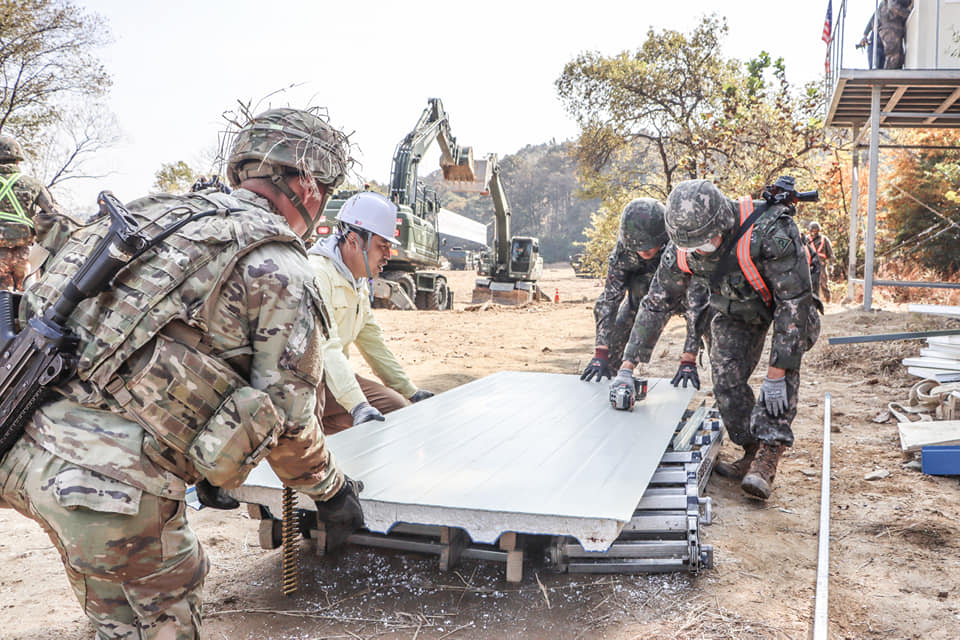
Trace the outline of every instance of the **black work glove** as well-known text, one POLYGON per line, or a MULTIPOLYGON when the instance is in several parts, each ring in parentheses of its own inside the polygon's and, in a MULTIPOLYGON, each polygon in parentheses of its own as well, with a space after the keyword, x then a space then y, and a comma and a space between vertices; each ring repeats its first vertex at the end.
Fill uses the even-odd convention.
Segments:
POLYGON ((700 381, 698 373, 697 366, 695 361, 681 361, 680 365, 677 372, 670 383, 675 387, 679 387, 682 381, 683 388, 686 388, 689 381, 695 389, 700 390, 700 381))
POLYGON ((581 374, 580 379, 588 382, 594 379, 599 383, 605 376, 609 379, 614 378, 614 373, 610 367, 607 347, 597 347, 593 358, 581 374))
POLYGON ((409 399, 412 403, 416 403, 434 396, 434 393, 430 391, 422 389, 418 389, 409 399))
POLYGON ((353 530, 361 528, 364 523, 363 513, 359 500, 359 494, 363 488, 362 482, 355 481, 345 476, 345 481, 340 490, 332 497, 326 501, 315 501, 318 522, 325 524, 329 528, 342 528, 353 530))
POLYGON ((221 510, 230 510, 238 508, 240 503, 223 489, 212 484, 207 479, 202 479, 195 484, 196 495, 199 501, 203 506, 221 510))
POLYGON ((365 400, 353 408, 350 412, 353 419, 353 427, 372 420, 381 421, 385 421, 385 418, 381 412, 367 402, 365 400))

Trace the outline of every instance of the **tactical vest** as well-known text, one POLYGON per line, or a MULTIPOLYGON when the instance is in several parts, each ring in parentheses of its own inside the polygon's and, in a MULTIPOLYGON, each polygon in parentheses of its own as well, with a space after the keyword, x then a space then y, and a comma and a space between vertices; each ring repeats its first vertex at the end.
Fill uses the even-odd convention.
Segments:
MULTIPOLYGON (((768 308, 773 305, 773 298, 768 287, 761 276, 750 253, 753 233, 755 224, 751 225, 741 236, 736 244, 736 254, 739 270, 742 275, 768 308)), ((748 196, 738 198, 740 225, 744 224, 754 210, 754 204, 752 198, 748 196)), ((688 263, 689 250, 678 247, 676 251, 677 265, 684 273, 693 274, 688 263)), ((725 292, 737 292, 738 288, 728 275, 724 276, 725 292)), ((809 267, 812 258, 805 244, 803 247, 809 267)), ((739 274, 734 273, 735 278, 739 274)))
MULTIPOLYGON (((283 219, 224 193, 182 196, 154 195, 130 203, 128 208, 150 236, 190 215, 215 207, 221 212, 186 224, 118 273, 111 289, 80 303, 67 324, 82 338, 76 376, 57 391, 81 404, 122 414, 138 422, 145 430, 143 452, 155 463, 191 483, 204 476, 218 486, 237 487, 276 442, 284 421, 267 394, 252 388, 228 361, 231 356, 253 353, 248 347, 229 354, 213 353, 206 333, 210 310, 224 282, 240 258, 262 244, 280 242, 303 247, 283 219), (226 213, 227 208, 240 208, 240 212, 226 213)), ((54 257, 42 279, 25 296, 29 313, 38 314, 57 298, 110 225, 107 219, 77 231, 54 257)))

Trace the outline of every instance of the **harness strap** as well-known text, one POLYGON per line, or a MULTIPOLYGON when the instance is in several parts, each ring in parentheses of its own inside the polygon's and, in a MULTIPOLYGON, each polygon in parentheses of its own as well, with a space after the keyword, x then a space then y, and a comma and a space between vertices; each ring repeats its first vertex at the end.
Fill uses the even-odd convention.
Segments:
MULTIPOLYGON (((737 242, 737 258, 741 269, 750 284, 757 292, 768 307, 772 304, 772 295, 762 278, 750 254, 750 247, 754 225, 750 225, 737 242)), ((749 195, 738 198, 741 224, 745 224, 754 210, 753 200, 749 195)))
POLYGON ((0 210, 0 221, 12 222, 26 225, 32 229, 34 225, 33 221, 27 216, 19 200, 13 191, 13 187, 23 174, 17 172, 12 174, 7 178, 0 176, 0 208, 4 200, 8 201, 15 212, 12 214, 4 210, 0 210))
POLYGON ((676 247, 676 253, 677 265, 684 273, 693 274, 688 264, 688 258, 689 250, 676 247))

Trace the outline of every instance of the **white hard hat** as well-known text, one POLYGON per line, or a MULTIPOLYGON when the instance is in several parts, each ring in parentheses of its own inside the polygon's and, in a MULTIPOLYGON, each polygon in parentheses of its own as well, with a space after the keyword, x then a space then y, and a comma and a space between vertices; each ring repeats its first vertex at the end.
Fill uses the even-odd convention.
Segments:
POLYGON ((400 243, 395 239, 398 209, 396 205, 385 197, 375 192, 365 191, 350 197, 342 206, 337 215, 337 220, 352 227, 371 232, 384 238, 394 245, 400 243))

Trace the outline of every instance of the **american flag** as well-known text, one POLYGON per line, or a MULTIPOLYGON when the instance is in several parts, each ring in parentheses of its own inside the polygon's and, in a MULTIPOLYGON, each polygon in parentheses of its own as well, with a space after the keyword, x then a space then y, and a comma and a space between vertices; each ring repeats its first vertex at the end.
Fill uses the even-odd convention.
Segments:
POLYGON ((827 45, 827 51, 825 57, 825 71, 828 75, 830 72, 830 46, 832 39, 832 0, 828 0, 828 5, 822 33, 822 39, 827 45))
POLYGON ((824 42, 829 44, 832 38, 832 0, 828 0, 828 4, 822 35, 822 39, 824 42))

